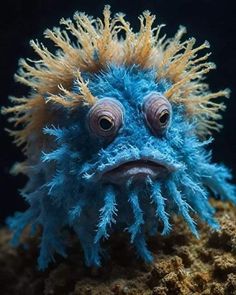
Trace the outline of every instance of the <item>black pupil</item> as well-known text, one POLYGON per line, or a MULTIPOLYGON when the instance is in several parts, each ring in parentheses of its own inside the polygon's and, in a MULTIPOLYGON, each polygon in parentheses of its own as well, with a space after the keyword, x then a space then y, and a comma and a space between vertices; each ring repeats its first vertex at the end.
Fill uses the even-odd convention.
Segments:
POLYGON ((168 112, 164 112, 163 115, 162 113, 159 119, 160 123, 163 124, 167 123, 167 122, 169 118, 169 113, 168 112))
POLYGON ((101 118, 100 122, 99 120, 100 127, 104 130, 110 130, 112 127, 113 126, 112 121, 108 120, 110 119, 105 118, 101 118))

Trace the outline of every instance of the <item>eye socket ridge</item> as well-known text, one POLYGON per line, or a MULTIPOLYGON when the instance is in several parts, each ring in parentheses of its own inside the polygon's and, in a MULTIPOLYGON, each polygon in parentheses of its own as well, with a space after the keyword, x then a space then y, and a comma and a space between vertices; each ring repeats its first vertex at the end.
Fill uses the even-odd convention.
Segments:
POLYGON ((109 138, 114 137, 120 128, 123 123, 123 107, 121 103, 117 100, 113 98, 102 98, 89 110, 88 115, 88 125, 90 130, 95 136, 105 138, 109 138))
POLYGON ((169 127, 171 123, 172 112, 172 108, 170 103, 161 93, 155 92, 153 92, 149 94, 144 98, 143 106, 143 110, 146 122, 149 127, 155 135, 161 135, 165 134, 169 127))

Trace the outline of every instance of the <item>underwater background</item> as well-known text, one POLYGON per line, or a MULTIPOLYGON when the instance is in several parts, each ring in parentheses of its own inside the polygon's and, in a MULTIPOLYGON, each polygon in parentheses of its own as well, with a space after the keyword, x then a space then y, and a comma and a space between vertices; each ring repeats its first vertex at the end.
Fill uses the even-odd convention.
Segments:
MULTIPOLYGON (((70 17, 76 10, 85 12, 96 17, 100 16, 105 4, 110 4, 113 12, 121 11, 125 13, 134 28, 138 28, 137 16, 146 9, 157 15, 157 22, 167 24, 164 30, 168 36, 173 36, 180 24, 187 27, 187 37, 196 37, 198 46, 206 40, 210 41, 212 54, 210 60, 216 63, 218 69, 208 74, 208 81, 213 91, 226 88, 231 88, 231 98, 225 101, 227 109, 223 116, 223 128, 220 133, 213 133, 215 139, 209 148, 213 148, 213 162, 222 162, 233 171, 235 183, 236 167, 236 141, 235 136, 236 130, 236 98, 236 88, 235 84, 236 70, 236 22, 235 18, 236 12, 234 1, 204 0, 195 1, 187 0, 172 1, 168 0, 111 1, 73 0, 67 1, 57 0, 37 0, 31 1, 21 0, 12 0, 4 3, 1 8, 0 16, 0 73, 1 89, 0 102, 2 106, 8 104, 8 95, 20 96, 28 91, 25 87, 14 82, 13 75, 16 71, 19 57, 29 57, 33 59, 35 55, 29 45, 29 40, 38 38, 42 42, 44 30, 57 25, 61 17, 70 17)), ((24 210, 26 206, 17 191, 24 186, 26 179, 23 175, 13 177, 8 173, 15 161, 23 160, 21 153, 12 143, 10 138, 3 128, 8 126, 5 117, 0 116, 0 195, 1 199, 0 214, 0 222, 3 223, 6 217, 16 211, 24 210)))

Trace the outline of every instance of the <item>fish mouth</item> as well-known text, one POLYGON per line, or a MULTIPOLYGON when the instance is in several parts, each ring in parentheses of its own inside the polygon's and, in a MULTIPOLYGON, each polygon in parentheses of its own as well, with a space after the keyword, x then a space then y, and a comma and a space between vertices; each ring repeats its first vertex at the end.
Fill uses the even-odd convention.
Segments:
POLYGON ((103 179, 107 182, 118 183, 122 183, 126 180, 130 179, 131 178, 135 180, 140 180, 145 179, 149 176, 153 180, 161 178, 165 178, 172 170, 173 172, 173 167, 170 167, 160 162, 151 160, 149 159, 141 159, 137 160, 134 160, 123 162, 110 169, 103 174, 103 179))

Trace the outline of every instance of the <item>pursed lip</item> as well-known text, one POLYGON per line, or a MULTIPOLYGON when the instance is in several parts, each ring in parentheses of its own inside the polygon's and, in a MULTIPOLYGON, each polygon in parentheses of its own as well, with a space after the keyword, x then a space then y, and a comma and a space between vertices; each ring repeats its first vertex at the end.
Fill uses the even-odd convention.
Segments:
POLYGON ((102 177, 104 181, 112 182, 117 183, 123 182, 128 179, 132 177, 133 179, 140 180, 148 176, 153 179, 162 178, 166 176, 171 172, 176 169, 174 169, 174 167, 166 165, 160 162, 151 160, 149 159, 140 159, 138 160, 134 160, 124 161, 120 163, 114 167, 112 167, 104 172, 102 177))

